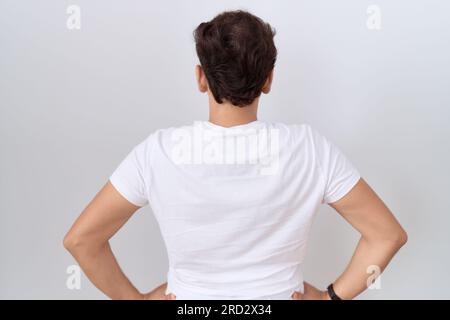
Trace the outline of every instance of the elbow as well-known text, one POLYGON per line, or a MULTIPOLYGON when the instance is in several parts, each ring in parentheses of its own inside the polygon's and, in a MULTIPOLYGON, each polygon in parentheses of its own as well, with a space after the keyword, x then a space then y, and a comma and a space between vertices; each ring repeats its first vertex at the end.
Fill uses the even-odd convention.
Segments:
POLYGON ((394 232, 390 238, 390 242, 393 247, 397 250, 404 246, 407 242, 408 240, 408 236, 406 232, 403 228, 398 229, 400 230, 394 232))
POLYGON ((408 240, 408 236, 407 232, 403 229, 401 229, 398 235, 398 240, 399 247, 400 247, 404 246, 407 242, 408 240))
POLYGON ((63 240, 63 247, 73 255, 81 249, 85 247, 85 241, 82 236, 68 232, 65 236, 63 240))
POLYGON ((67 233, 64 237, 63 241, 63 245, 66 250, 70 252, 71 251, 72 251, 75 246, 75 245, 77 241, 70 233, 67 233))
POLYGON ((370 242, 384 247, 389 248, 389 250, 397 251, 406 244, 408 240, 408 236, 405 230, 400 227, 400 228, 379 234, 378 235, 374 235, 370 238, 365 238, 370 242))
POLYGON ((63 240, 63 245, 67 251, 78 260, 80 258, 87 257, 91 257, 97 255, 104 247, 105 243, 101 242, 94 238, 80 233, 78 232, 70 231, 66 235, 63 240))

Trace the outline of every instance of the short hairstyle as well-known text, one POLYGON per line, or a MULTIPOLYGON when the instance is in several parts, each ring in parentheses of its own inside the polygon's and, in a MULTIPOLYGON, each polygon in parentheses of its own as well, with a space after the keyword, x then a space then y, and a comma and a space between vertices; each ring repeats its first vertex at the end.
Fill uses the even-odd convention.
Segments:
POLYGON ((270 25, 259 18, 245 11, 238 10, 223 12, 210 21, 201 23, 194 31, 194 37, 196 45, 196 51, 210 88, 215 100, 220 104, 225 99, 236 106, 242 107, 250 104, 259 96, 266 81, 276 62, 277 52, 273 39, 275 35, 275 31, 270 25))

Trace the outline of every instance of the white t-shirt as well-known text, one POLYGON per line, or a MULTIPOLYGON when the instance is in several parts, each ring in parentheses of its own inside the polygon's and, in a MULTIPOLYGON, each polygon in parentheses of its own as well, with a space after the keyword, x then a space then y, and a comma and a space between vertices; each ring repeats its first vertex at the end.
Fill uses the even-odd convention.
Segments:
POLYGON ((301 265, 304 259, 309 231, 315 214, 320 204, 335 202, 347 194, 360 178, 358 171, 332 143, 307 124, 289 125, 256 120, 246 124, 227 128, 216 125, 208 121, 198 121, 191 125, 157 130, 136 146, 111 175, 110 180, 119 193, 132 203, 140 207, 150 204, 158 222, 168 251, 169 264, 167 292, 174 293, 178 299, 288 299, 294 290, 304 291, 301 265))

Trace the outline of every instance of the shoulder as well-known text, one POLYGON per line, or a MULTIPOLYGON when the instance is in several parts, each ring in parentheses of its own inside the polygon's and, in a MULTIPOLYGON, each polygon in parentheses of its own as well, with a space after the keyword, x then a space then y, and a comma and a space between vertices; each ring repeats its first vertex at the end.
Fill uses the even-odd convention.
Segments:
POLYGON ((164 149, 175 143, 185 136, 192 137, 193 133, 193 125, 184 125, 182 126, 175 126, 157 129, 150 133, 142 140, 135 147, 136 152, 140 154, 140 156, 146 157, 151 155, 154 152, 158 150, 164 149))
POLYGON ((146 138, 142 140, 140 144, 149 146, 156 143, 161 142, 161 141, 169 138, 169 140, 172 136, 177 134, 177 132, 188 132, 192 131, 192 125, 185 125, 183 126, 175 126, 157 129, 148 134, 146 138))
POLYGON ((305 123, 301 123, 303 124, 295 124, 289 125, 292 135, 293 138, 299 139, 301 138, 310 143, 315 147, 316 147, 328 141, 326 137, 318 130, 314 127, 309 124, 305 123))
POLYGON ((286 136, 290 140, 294 142, 304 142, 308 141, 312 142, 318 137, 322 135, 310 125, 306 123, 300 123, 288 124, 280 122, 267 122, 269 127, 274 128, 280 131, 281 135, 286 136))
MULTIPOLYGON (((190 139, 195 138, 195 130, 196 128, 195 123, 188 125, 174 126, 158 129, 152 132, 142 141, 135 147, 142 152, 147 152, 156 147, 160 147, 164 148, 185 138, 190 139)), ((263 121, 266 129, 278 131, 280 137, 283 137, 292 142, 303 143, 308 142, 315 145, 322 143, 326 140, 321 134, 321 133, 310 125, 306 123, 289 124, 281 122, 275 122, 263 121)))

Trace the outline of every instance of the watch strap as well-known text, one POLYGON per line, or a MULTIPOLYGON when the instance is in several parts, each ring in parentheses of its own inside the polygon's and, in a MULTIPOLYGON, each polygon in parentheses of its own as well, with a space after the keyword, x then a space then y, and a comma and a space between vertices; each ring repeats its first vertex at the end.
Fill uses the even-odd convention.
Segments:
POLYGON ((332 282, 327 288, 328 295, 330 296, 331 300, 343 300, 335 293, 332 282))

